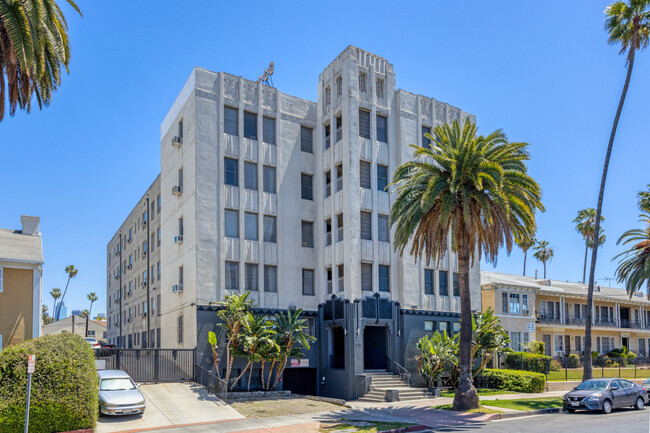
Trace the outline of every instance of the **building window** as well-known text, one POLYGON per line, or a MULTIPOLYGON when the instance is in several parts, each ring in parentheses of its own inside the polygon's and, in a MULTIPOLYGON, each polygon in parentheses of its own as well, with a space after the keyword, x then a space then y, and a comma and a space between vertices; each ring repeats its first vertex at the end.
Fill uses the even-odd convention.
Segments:
POLYGON ((239 291, 239 263, 237 262, 225 261, 225 289, 233 291, 239 291))
POLYGON ((157 196, 157 212, 160 213, 161 209, 161 196, 159 193, 157 196))
POLYGON ((371 292, 373 290, 372 279, 372 264, 366 263, 361 263, 361 287, 362 291, 367 291, 371 292))
POLYGON ((177 343, 182 344, 183 342, 183 317, 184 316, 180 315, 177 320, 177 343))
POLYGON ((250 139, 257 140, 257 115, 254 113, 244 112, 244 137, 250 139))
POLYGON ((157 245, 160 246, 161 242, 161 229, 159 226, 157 229, 157 245))
POLYGON ((313 236, 313 222, 309 221, 302 221, 302 247, 307 247, 312 248, 314 247, 313 236))
POLYGON ((228 158, 224 158, 224 183, 227 185, 238 186, 238 161, 234 159, 228 158))
POLYGON ((342 95, 342 76, 340 75, 339 74, 336 78, 336 85, 337 99, 341 99, 340 98, 342 95))
POLYGON ((309 174, 301 173, 301 198, 307 200, 313 200, 313 176, 309 174))
POLYGON ((555 352, 556 356, 563 355, 564 353, 564 336, 562 335, 555 335, 555 352))
MULTIPOLYGON (((504 314, 508 314, 509 312, 509 310, 508 305, 509 307, 508 300, 508 293, 504 292, 502 292, 502 313, 504 314)), ((545 305, 544 301, 542 301, 543 305, 545 305)), ((544 310, 543 308, 541 309, 544 310)), ((543 311, 542 312, 543 315, 543 311)))
POLYGON ((258 241, 258 214, 246 212, 245 215, 245 239, 249 240, 258 241))
POLYGON ((370 138, 370 112, 363 110, 359 110, 359 136, 363 138, 370 138))
POLYGON ((326 219, 325 222, 325 246, 327 246, 331 245, 332 241, 331 230, 332 230, 331 219, 326 219))
POLYGON ((313 129, 301 125, 301 151, 309 153, 313 153, 313 129))
POLYGON ((229 107, 225 106, 224 109, 224 132, 231 135, 238 135, 238 110, 234 108, 229 107))
POLYGON ((274 145, 276 144, 275 121, 273 118, 263 117, 263 142, 274 145))
POLYGON ((339 292, 344 291, 344 265, 340 264, 341 265, 337 265, 338 283, 338 290, 339 292))
POLYGON ((376 125, 377 141, 385 143, 387 143, 387 117, 379 115, 378 116, 377 114, 376 119, 377 124, 376 125))
POLYGON ((389 266, 384 265, 380 265, 378 266, 379 276, 379 291, 382 292, 389 292, 390 290, 389 273, 389 266))
POLYGON ((342 190, 343 186, 343 175, 342 164, 338 164, 336 167, 337 179, 336 186, 336 190, 337 192, 342 190))
POLYGON ((460 322, 453 322, 452 325, 452 330, 454 335, 458 334, 460 331, 460 322))
POLYGON ((384 100, 384 80, 380 78, 376 78, 376 88, 377 102, 381 104, 383 104, 384 100))
POLYGON ((331 194, 331 174, 329 170, 328 170, 324 173, 325 181, 325 198, 329 197, 331 194))
POLYGON ((326 270, 326 290, 328 294, 331 294, 332 292, 332 268, 330 267, 329 266, 326 270))
POLYGON ((162 262, 158 261, 156 267, 157 265, 157 280, 160 280, 161 276, 161 263, 162 262))
POLYGON ((434 270, 430 269, 425 269, 424 272, 425 294, 432 295, 434 295, 434 270))
POLYGON ((276 243, 276 217, 272 216, 264 215, 263 221, 264 225, 264 242, 269 242, 276 243))
POLYGON ((584 350, 582 344, 582 340, 581 336, 577 335, 579 336, 575 336, 575 349, 576 351, 581 352, 584 350))
POLYGON ((360 161, 360 188, 371 189, 371 163, 364 161, 360 161))
POLYGON ((459 277, 459 274, 457 273, 453 273, 453 296, 458 297, 460 296, 459 277))
POLYGON ((528 295, 526 294, 522 294, 522 312, 524 315, 528 315, 529 314, 528 299, 528 295))
POLYGON ((360 235, 362 240, 372 240, 372 216, 370 212, 360 212, 360 235))
POLYGON ((342 138, 342 118, 341 116, 337 116, 335 119, 336 127, 336 142, 339 142, 342 138))
POLYGON ((425 321, 424 324, 424 331, 426 332, 430 332, 434 331, 434 326, 435 322, 431 321, 425 321))
POLYGON ((276 194, 276 168, 269 166, 263 166, 263 188, 264 192, 269 193, 276 194))
POLYGON ((257 190, 258 188, 257 164, 248 162, 244 162, 244 184, 245 188, 253 190, 257 190))
POLYGON ((519 314, 521 313, 520 306, 520 295, 517 293, 510 293, 509 296, 509 309, 511 314, 519 314))
POLYGON ((179 275, 178 273, 179 278, 178 283, 182 285, 184 280, 184 271, 183 266, 179 266, 179 275))
POLYGON ((382 242, 389 242, 389 235, 390 231, 389 226, 389 217, 385 215, 378 215, 378 240, 382 242))
POLYGON ((359 92, 363 94, 367 94, 367 73, 363 72, 359 72, 359 92))
POLYGON ((426 126, 422 126, 422 147, 427 148, 431 148, 431 140, 425 136, 427 135, 425 134, 431 134, 431 127, 426 126))
POLYGON ((314 269, 302 269, 302 291, 303 295, 307 295, 314 296, 314 269))
POLYGON ((341 214, 336 215, 337 221, 337 237, 336 242, 340 242, 343 241, 344 235, 343 219, 343 215, 341 214))
POLYGON ((238 238, 239 236, 239 225, 238 216, 239 212, 234 210, 229 210, 224 210, 225 218, 225 237, 238 238))
POLYGON ((438 322, 438 330, 442 333, 450 334, 449 333, 449 322, 445 321, 440 321, 442 322, 438 322))
POLYGON ((264 286, 265 292, 273 292, 273 293, 277 292, 277 266, 264 265, 264 286))
POLYGON ((325 136, 324 141, 323 150, 326 150, 330 148, 331 142, 331 132, 330 125, 324 125, 324 132, 325 136))
POLYGON ((440 296, 449 296, 448 293, 448 275, 447 271, 439 271, 439 288, 440 296))
POLYGON ((520 351, 522 350, 521 343, 521 332, 510 332, 509 335, 511 340, 510 347, 512 350, 516 351, 520 351))
POLYGON ((245 266, 245 291, 258 291, 258 264, 246 263, 245 266))
POLYGON ((386 191, 388 183, 388 167, 384 165, 379 165, 378 163, 377 168, 377 189, 380 191, 386 191))

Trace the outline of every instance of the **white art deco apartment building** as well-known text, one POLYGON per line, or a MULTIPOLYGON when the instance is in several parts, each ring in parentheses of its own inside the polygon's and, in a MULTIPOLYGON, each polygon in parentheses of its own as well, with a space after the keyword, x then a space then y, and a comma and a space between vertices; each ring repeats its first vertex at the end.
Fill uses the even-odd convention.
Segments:
MULTIPOLYGON (((396 166, 413 157, 409 144, 428 145, 423 134, 439 123, 476 118, 451 105, 395 88, 393 66, 382 58, 350 45, 319 75, 317 103, 281 93, 278 89, 226 73, 195 68, 161 125, 161 174, 146 195, 150 201, 148 215, 141 202, 134 211, 136 218, 152 218, 151 203, 161 200, 148 234, 159 233, 155 269, 147 264, 150 279, 156 274, 155 291, 149 282, 149 300, 155 303, 155 327, 156 347, 203 348, 205 335, 214 322, 214 303, 222 300, 227 293, 250 291, 258 307, 270 310, 298 307, 312 313, 314 330, 322 343, 313 354, 313 367, 340 370, 355 374, 367 368, 391 368, 389 360, 397 362, 420 335, 435 328, 457 329, 459 306, 456 257, 452 254, 430 266, 393 251, 388 219, 392 197, 386 187, 396 166), (420 334, 406 337, 410 321, 404 317, 434 318, 416 322, 420 334), (345 302, 340 318, 332 301, 345 302), (364 301, 378 303, 374 314, 364 301), (370 343, 381 353, 364 352, 370 343), (347 332, 356 317, 356 333, 347 332), (362 318, 372 322, 374 329, 362 324, 362 318), (380 302, 384 307, 392 313, 379 313, 380 302)), ((108 262, 109 338, 114 343, 131 328, 123 322, 130 314, 114 300, 124 298, 124 256, 139 243, 122 245, 122 260, 108 262)), ((474 310, 480 310, 479 263, 474 264, 470 277, 474 310)), ((125 223, 107 246, 109 256, 116 257, 120 237, 128 236, 129 224, 125 223)))

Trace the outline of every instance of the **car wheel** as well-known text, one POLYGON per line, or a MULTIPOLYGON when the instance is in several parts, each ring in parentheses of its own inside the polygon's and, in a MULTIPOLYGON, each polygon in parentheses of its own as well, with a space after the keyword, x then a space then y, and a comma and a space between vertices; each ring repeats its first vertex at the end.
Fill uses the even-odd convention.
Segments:
POLYGON ((611 413, 612 407, 610 400, 606 399, 603 403, 602 405, 601 412, 605 414, 607 414, 611 413))
POLYGON ((570 408, 565 408, 566 412, 570 413, 571 414, 576 412, 576 409, 570 408))
POLYGON ((634 406, 635 409, 639 410, 643 410, 645 405, 642 397, 638 397, 634 406))

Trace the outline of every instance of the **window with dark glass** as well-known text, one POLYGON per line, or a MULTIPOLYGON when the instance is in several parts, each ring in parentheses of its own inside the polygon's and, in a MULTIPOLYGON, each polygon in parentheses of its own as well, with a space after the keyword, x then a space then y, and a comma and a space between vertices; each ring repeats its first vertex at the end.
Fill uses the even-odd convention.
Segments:
POLYGON ((277 292, 277 266, 265 265, 264 268, 264 288, 265 292, 277 292))
POLYGON ((301 151, 309 153, 313 153, 313 129, 301 125, 301 151))
POLYGON ((302 291, 303 295, 309 295, 314 296, 314 269, 302 269, 302 291))
POLYGON ((234 159, 228 158, 224 158, 224 183, 227 185, 238 186, 238 161, 234 159))
POLYGON ((366 263, 361 263, 361 287, 362 291, 373 291, 372 282, 372 264, 366 263))
POLYGON ((363 110, 359 110, 359 136, 363 138, 370 138, 370 112, 363 110))
POLYGON ((313 200, 313 176, 309 174, 301 173, 301 198, 307 200, 313 200))
POLYGON ((336 242, 340 242, 343 241, 344 233, 344 229, 343 225, 344 225, 343 219, 343 215, 341 214, 336 215, 337 221, 337 237, 336 242))
POLYGON ((376 118, 376 123, 377 141, 387 143, 387 117, 379 115, 377 115, 376 118))
POLYGON ((234 108, 228 107, 224 107, 224 132, 231 135, 238 135, 238 110, 234 108))
POLYGON ((325 222, 325 246, 327 246, 331 245, 332 241, 332 237, 331 232, 332 228, 331 219, 326 219, 325 222))
POLYGON ((266 117, 263 117, 263 142, 274 145, 276 144, 275 123, 275 119, 266 117))
POLYGON ((389 266, 383 265, 378 265, 379 277, 378 281, 379 283, 379 292, 390 292, 389 271, 389 266))
POLYGON ((331 174, 329 170, 324 173, 325 181, 325 198, 329 197, 331 194, 331 174))
POLYGON ((389 226, 389 220, 388 216, 384 215, 378 215, 378 240, 382 242, 389 242, 389 235, 390 231, 389 226))
POLYGON ((426 147, 431 148, 431 140, 424 135, 426 134, 431 134, 431 127, 426 126, 422 126, 422 147, 426 147))
POLYGON ((453 273, 453 296, 459 297, 460 296, 459 279, 459 274, 457 273, 453 273))
POLYGON ((276 168, 269 166, 263 166, 263 191, 269 193, 276 194, 276 168))
POLYGON ((337 178, 336 183, 336 190, 337 192, 342 190, 343 184, 343 175, 342 164, 337 164, 339 165, 336 165, 337 178))
POLYGON ((249 112, 244 112, 244 137, 250 139, 257 140, 257 114, 249 112))
POLYGON ((449 296, 448 293, 448 275, 447 271, 439 271, 439 291, 440 296, 449 296))
POLYGON ((371 224, 372 218, 370 212, 360 212, 360 235, 362 240, 372 240, 372 222, 371 224))
POLYGON ((430 269, 425 269, 424 271, 425 283, 425 294, 432 295, 434 295, 434 270, 430 269))
POLYGON ((302 246, 307 247, 314 248, 313 235, 313 222, 309 221, 302 221, 302 246))
POLYGON ((246 291, 258 291, 258 269, 259 265, 252 263, 245 263, 245 286, 246 291))
POLYGON ((258 213, 253 213, 245 212, 245 239, 252 240, 258 240, 258 213))
POLYGON ((245 188, 253 190, 258 190, 257 181, 257 164, 248 162, 244 162, 244 174, 245 188))
POLYGON ((239 263, 235 262, 225 261, 225 286, 226 290, 230 290, 237 291, 239 290, 239 263))
POLYGON ((225 218, 225 236, 228 237, 238 238, 239 234, 238 229, 239 229, 238 216, 238 211, 234 210, 229 210, 224 210, 225 218))
POLYGON ((388 179, 388 168, 387 166, 378 164, 377 167, 377 189, 380 191, 387 191, 388 179))
POLYGON ((276 217, 274 216, 264 215, 264 242, 269 242, 276 243, 276 237, 277 239, 276 230, 276 217))
POLYGON ((364 161, 360 161, 360 188, 371 189, 371 163, 364 161))
POLYGON ((336 142, 339 142, 342 138, 342 118, 343 117, 339 116, 335 118, 336 124, 336 142))
POLYGON ((326 150, 330 148, 331 142, 331 134, 330 125, 324 125, 324 133, 325 135, 323 148, 326 150))

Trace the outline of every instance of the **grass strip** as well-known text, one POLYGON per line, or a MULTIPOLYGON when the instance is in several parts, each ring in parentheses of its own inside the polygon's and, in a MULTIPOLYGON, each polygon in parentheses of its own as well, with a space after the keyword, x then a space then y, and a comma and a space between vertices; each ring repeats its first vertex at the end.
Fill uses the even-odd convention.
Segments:
MULTIPOLYGON (((463 413, 478 413, 487 414, 504 413, 501 411, 481 406, 478 407, 480 408, 472 409, 467 411, 463 411, 463 413)), ((443 405, 433 406, 432 409, 451 410, 453 410, 452 404, 447 404, 443 405)))
POLYGON ((488 400, 484 401, 485 405, 510 409, 523 411, 562 407, 562 397, 542 397, 538 398, 514 399, 504 399, 488 400))
POLYGON ((327 433, 332 431, 354 429, 353 432, 364 433, 376 433, 389 430, 409 427, 415 425, 411 423, 389 422, 376 422, 372 421, 366 422, 351 422, 345 422, 333 424, 329 424, 325 427, 322 427, 318 430, 323 433, 327 433), (366 424, 366 423, 371 425, 358 425, 361 424, 366 424))

